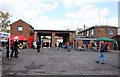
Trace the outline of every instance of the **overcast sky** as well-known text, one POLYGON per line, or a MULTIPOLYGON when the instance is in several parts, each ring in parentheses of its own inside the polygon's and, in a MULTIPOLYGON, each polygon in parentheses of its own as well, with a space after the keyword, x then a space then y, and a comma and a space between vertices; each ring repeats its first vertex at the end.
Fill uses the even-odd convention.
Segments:
POLYGON ((20 19, 24 20, 25 21, 29 24, 33 26, 36 29, 49 29, 56 30, 54 29, 61 30, 67 30, 65 29, 75 30, 77 27, 82 28, 83 28, 83 25, 87 25, 85 26, 90 27, 96 25, 107 25, 118 26, 118 1, 120 0, 107 0, 109 1, 101 0, 0 0, 0 10, 5 12, 9 12, 12 16, 10 19, 12 23, 20 19))

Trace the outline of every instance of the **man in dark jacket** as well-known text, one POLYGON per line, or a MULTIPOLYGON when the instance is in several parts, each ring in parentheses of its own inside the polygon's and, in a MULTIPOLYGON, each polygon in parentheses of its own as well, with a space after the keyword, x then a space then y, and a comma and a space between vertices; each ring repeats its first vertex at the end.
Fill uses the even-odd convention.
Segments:
POLYGON ((39 40, 37 43, 37 52, 40 52, 40 48, 41 46, 39 40))
POLYGON ((105 54, 104 53, 106 52, 106 48, 105 41, 102 41, 101 47, 100 50, 100 54, 97 61, 95 62, 99 63, 102 57, 103 61, 101 64, 105 64, 106 63, 105 54))
POLYGON ((6 54, 6 58, 9 58, 9 38, 6 44, 6 48, 7 50, 6 54))
POLYGON ((12 53, 11 51, 10 57, 13 57, 14 49, 14 40, 12 40, 11 43, 11 47, 12 53))
POLYGON ((15 54, 15 58, 18 58, 18 52, 19 54, 18 50, 19 46, 18 48, 18 43, 17 39, 14 43, 14 48, 15 52, 14 56, 15 54))

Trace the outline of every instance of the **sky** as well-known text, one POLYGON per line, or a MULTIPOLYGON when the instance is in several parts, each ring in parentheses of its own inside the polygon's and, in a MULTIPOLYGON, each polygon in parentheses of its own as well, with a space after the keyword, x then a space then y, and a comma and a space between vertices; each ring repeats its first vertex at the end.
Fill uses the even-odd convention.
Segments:
POLYGON ((42 29, 49 30, 67 30, 67 29, 71 30, 75 30, 78 28, 83 28, 84 24, 88 28, 92 26, 99 25, 109 25, 118 27, 118 1, 120 0, 0 0, 0 11, 7 12, 9 12, 12 16, 10 19, 11 23, 12 23, 20 19, 21 19, 29 24, 35 28, 33 29, 35 29, 44 30, 42 29))

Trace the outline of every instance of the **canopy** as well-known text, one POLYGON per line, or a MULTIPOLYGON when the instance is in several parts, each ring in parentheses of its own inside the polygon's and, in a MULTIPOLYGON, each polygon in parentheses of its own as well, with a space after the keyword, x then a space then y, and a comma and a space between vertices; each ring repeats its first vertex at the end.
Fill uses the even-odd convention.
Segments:
POLYGON ((116 41, 113 39, 109 39, 111 38, 102 37, 104 38, 100 38, 95 41, 103 41, 112 42, 116 41))
POLYGON ((27 38, 25 36, 21 35, 22 36, 19 36, 18 40, 23 41, 27 41, 27 38))
POLYGON ((11 35, 10 38, 10 40, 14 40, 13 39, 15 36, 16 35, 11 35))
POLYGON ((11 37, 10 35, 10 40, 15 40, 16 39, 20 41, 27 41, 27 38, 26 37, 22 35, 18 36, 12 35, 11 37))

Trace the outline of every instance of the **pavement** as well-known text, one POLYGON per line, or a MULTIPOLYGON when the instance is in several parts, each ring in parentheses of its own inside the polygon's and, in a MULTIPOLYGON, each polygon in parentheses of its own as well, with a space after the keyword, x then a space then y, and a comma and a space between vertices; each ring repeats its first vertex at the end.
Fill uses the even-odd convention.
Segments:
POLYGON ((99 56, 99 52, 94 51, 90 50, 84 51, 77 51, 73 49, 70 51, 68 51, 64 49, 60 49, 58 50, 54 48, 42 48, 40 52, 38 53, 36 50, 32 49, 26 49, 20 50, 19 58, 13 58, 10 60, 6 59, 5 56, 5 50, 3 51, 2 68, 2 74, 3 76, 16 75, 118 75, 118 53, 114 52, 107 52, 105 53, 107 62, 105 63, 107 64, 96 63, 97 57, 99 56))

